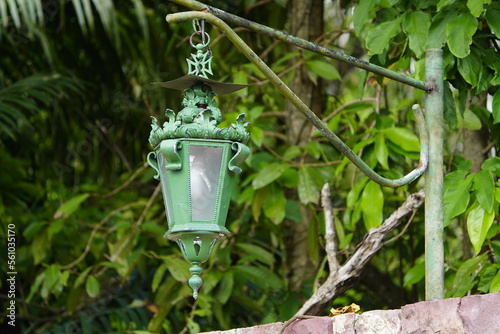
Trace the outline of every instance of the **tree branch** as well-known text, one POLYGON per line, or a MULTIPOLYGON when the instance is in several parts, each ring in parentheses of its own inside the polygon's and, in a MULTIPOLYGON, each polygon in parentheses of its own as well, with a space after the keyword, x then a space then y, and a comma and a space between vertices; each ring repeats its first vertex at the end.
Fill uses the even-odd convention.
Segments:
POLYGON ((384 238, 392 231, 401 224, 402 218, 420 207, 424 201, 425 197, 424 189, 409 196, 403 204, 388 218, 379 227, 370 229, 363 239, 356 248, 352 256, 335 272, 331 271, 325 283, 308 299, 294 317, 305 315, 322 315, 326 307, 338 296, 345 291, 350 288, 359 277, 363 269, 374 255, 378 252, 383 245, 384 238))
POLYGON ((331 196, 329 184, 326 182, 322 189, 321 194, 321 199, 325 217, 325 242, 326 240, 325 249, 329 266, 330 273, 336 273, 339 268, 339 263, 337 257, 337 253, 336 236, 335 232, 333 212, 331 202, 331 196))

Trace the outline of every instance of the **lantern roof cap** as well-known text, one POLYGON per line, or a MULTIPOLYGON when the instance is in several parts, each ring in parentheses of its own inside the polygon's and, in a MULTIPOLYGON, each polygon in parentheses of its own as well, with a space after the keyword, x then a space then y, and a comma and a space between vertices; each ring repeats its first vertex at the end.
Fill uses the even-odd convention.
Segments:
POLYGON ((164 82, 156 82, 152 83, 152 84, 167 88, 179 90, 184 90, 190 88, 194 85, 202 83, 208 85, 214 91, 219 95, 223 95, 232 93, 247 87, 250 85, 244 84, 225 83, 213 80, 192 74, 189 74, 170 81, 164 82))

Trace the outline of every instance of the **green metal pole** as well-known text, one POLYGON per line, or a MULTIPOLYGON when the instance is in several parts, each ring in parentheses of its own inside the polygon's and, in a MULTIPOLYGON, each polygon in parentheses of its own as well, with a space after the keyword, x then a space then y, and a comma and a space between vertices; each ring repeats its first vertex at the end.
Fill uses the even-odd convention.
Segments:
POLYGON ((417 88, 423 90, 428 91, 429 87, 427 83, 405 75, 345 54, 314 43, 288 34, 240 17, 226 12, 214 7, 209 6, 200 2, 192 0, 170 0, 170 1, 184 6, 191 9, 210 12, 223 21, 229 23, 246 28, 250 30, 298 47, 324 56, 339 61, 344 62, 371 72, 417 88))
POLYGON ((443 210, 443 100, 443 54, 441 49, 429 49, 426 53, 426 80, 431 89, 427 94, 425 99, 426 115, 426 121, 429 137, 429 142, 433 144, 429 146, 429 163, 426 176, 425 192, 426 196, 425 207, 425 288, 426 300, 444 299, 444 257, 443 234, 444 221, 443 210))
POLYGON ((418 108, 414 110, 419 128, 421 144, 420 160, 418 166, 412 171, 403 177, 395 180, 385 178, 377 173, 372 169, 359 157, 334 133, 329 129, 327 124, 317 117, 283 81, 264 63, 242 39, 223 21, 211 13, 201 12, 181 12, 167 15, 167 22, 179 22, 191 20, 205 20, 223 31, 228 39, 256 66, 277 89, 306 117, 310 120, 315 127, 341 152, 367 176, 375 182, 381 185, 389 187, 399 187, 411 183, 423 173, 427 167, 428 158, 427 155, 427 132, 425 128, 425 123, 418 113, 421 111, 418 108))

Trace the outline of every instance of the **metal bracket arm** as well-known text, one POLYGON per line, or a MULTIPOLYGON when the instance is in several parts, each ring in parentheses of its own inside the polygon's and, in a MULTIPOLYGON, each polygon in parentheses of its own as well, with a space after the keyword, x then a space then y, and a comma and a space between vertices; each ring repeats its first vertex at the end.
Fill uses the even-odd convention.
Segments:
POLYGON ((267 78, 304 116, 308 118, 319 131, 340 151, 366 175, 372 180, 381 185, 391 187, 397 187, 409 184, 421 175, 426 170, 428 162, 428 154, 427 132, 420 108, 414 108, 420 135, 421 147, 419 166, 402 178, 393 180, 385 178, 377 173, 372 169, 362 160, 334 133, 328 128, 327 124, 317 117, 275 73, 264 63, 242 39, 223 21, 211 13, 205 12, 181 12, 167 15, 166 20, 170 23, 181 22, 191 20, 205 20, 220 29, 226 36, 267 78))
POLYGON ((223 21, 234 25, 243 27, 250 30, 298 47, 321 55, 339 61, 344 62, 367 71, 380 75, 405 84, 428 92, 431 88, 427 83, 397 72, 385 68, 354 57, 341 52, 336 51, 318 44, 299 38, 269 27, 226 12, 217 8, 210 6, 194 0, 170 0, 170 1, 194 10, 197 10, 211 13, 223 21))

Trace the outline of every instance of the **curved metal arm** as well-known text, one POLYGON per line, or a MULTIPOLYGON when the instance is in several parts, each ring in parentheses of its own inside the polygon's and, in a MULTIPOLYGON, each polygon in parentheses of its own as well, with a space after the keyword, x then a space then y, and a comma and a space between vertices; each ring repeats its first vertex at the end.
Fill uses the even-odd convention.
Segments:
POLYGON ((228 38, 267 78, 304 116, 308 118, 319 131, 340 151, 366 175, 375 182, 381 185, 391 187, 397 187, 409 184, 421 175, 426 170, 428 162, 427 149, 428 151, 427 136, 427 132, 422 113, 419 108, 414 108, 420 135, 421 147, 419 166, 402 178, 393 180, 385 178, 378 174, 372 169, 362 160, 336 135, 328 128, 327 124, 317 117, 296 95, 255 53, 226 23, 211 13, 201 12, 180 12, 182 13, 169 14, 166 18, 167 22, 181 22, 191 20, 205 20, 220 29, 228 38))
POLYGON ((295 36, 290 35, 286 33, 243 18, 208 5, 195 0, 170 0, 170 1, 189 8, 193 10, 207 11, 213 14, 225 22, 234 25, 243 27, 254 32, 268 36, 272 38, 298 47, 338 61, 344 62, 356 67, 361 68, 365 70, 417 88, 428 92, 431 88, 427 83, 408 76, 368 62, 343 53, 295 36))

